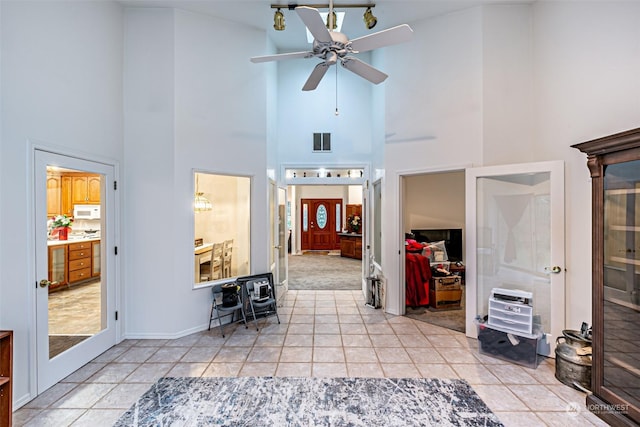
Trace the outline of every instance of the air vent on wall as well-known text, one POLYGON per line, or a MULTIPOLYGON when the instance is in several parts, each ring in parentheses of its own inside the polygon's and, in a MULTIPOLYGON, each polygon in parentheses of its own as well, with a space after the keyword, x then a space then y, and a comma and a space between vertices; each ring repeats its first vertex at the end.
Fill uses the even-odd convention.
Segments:
POLYGON ((313 133, 313 152, 327 152, 331 151, 331 133, 313 133))

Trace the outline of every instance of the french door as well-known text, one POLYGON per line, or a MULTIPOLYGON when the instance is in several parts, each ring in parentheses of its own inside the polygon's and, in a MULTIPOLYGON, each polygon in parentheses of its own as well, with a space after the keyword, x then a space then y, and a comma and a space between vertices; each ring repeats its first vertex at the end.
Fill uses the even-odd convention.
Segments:
POLYGON ((272 249, 270 257, 270 267, 276 288, 276 297, 279 303, 285 297, 288 290, 288 251, 287 200, 287 190, 283 187, 278 187, 274 181, 270 180, 269 208, 270 222, 270 245, 272 249))
POLYGON ((533 294, 534 323, 539 323, 546 338, 538 350, 539 354, 552 357, 555 346, 555 339, 561 335, 565 325, 565 272, 564 189, 564 166, 562 161, 555 161, 466 169, 466 175, 466 330, 467 336, 476 337, 475 317, 488 314, 488 302, 492 289, 501 288, 522 290, 533 294))
POLYGON ((115 261, 113 253, 115 244, 115 230, 114 165, 85 160, 36 149, 34 153, 34 193, 35 222, 36 321, 37 385, 38 395, 112 346, 116 344, 115 261), (75 205, 80 200, 82 205, 99 206, 100 218, 91 220, 75 218, 69 230, 62 230, 54 219, 73 218, 75 205))

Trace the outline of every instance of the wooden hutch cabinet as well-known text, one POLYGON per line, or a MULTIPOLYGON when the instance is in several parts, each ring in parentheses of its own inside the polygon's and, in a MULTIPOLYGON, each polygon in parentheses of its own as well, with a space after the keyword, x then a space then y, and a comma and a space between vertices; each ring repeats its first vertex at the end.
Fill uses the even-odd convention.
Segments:
POLYGON ((0 426, 12 426, 12 402, 13 374, 13 331, 8 331, 2 330, 0 333, 0 426))
POLYGON ((613 426, 637 425, 640 420, 640 128, 623 132, 572 146, 587 154, 587 163, 592 179, 592 228, 593 254, 592 267, 593 331, 592 394, 587 397, 588 409, 613 426))

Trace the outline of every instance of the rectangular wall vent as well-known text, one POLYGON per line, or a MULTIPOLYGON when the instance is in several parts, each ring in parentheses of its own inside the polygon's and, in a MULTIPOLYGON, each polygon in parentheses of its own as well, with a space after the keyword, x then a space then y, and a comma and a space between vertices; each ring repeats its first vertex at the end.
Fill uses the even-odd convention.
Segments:
POLYGON ((331 151, 331 133, 313 133, 313 152, 327 152, 331 151))

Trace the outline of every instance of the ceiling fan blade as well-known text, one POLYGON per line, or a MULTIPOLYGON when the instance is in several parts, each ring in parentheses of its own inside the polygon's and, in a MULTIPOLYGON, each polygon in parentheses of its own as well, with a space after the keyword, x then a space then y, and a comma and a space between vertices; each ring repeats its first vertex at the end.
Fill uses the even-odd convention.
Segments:
POLYGON ((391 45, 402 43, 408 41, 412 38, 413 32, 410 26, 406 24, 401 25, 358 38, 352 40, 350 45, 353 51, 363 52, 391 45))
POLYGON ((295 10, 310 32, 317 41, 322 42, 331 42, 332 40, 331 36, 320 14, 317 9, 305 6, 300 6, 295 8, 295 10))
POLYGON ((343 67, 356 74, 375 84, 378 84, 384 81, 388 76, 388 75, 366 63, 356 58, 352 57, 346 57, 342 62, 343 67))
POLYGON ((278 54, 261 56, 251 57, 250 61, 254 63, 259 63, 271 61, 276 61, 290 59, 312 57, 314 52, 306 51, 304 52, 297 52, 278 54))
POLYGON ((304 91, 308 91, 315 90, 323 77, 326 73, 330 66, 329 64, 324 62, 317 64, 309 77, 306 82, 302 89, 304 91))

